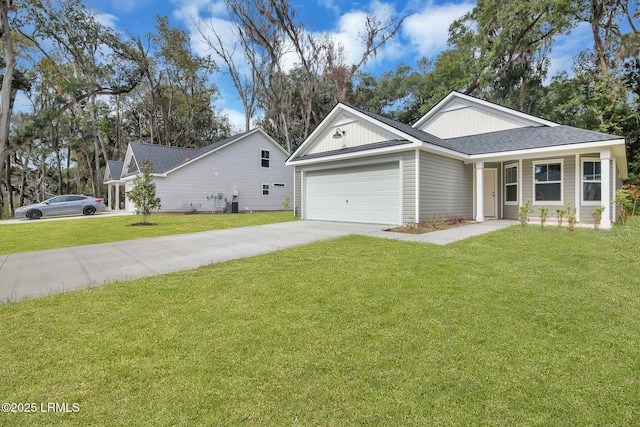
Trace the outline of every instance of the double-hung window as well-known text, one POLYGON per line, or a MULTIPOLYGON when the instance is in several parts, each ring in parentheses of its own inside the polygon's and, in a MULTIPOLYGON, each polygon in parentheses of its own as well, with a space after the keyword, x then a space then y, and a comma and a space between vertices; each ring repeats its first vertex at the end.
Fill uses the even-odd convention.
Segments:
POLYGON ((518 165, 516 164, 505 166, 505 204, 518 204, 518 165))
POLYGON ((534 178, 534 202, 555 202, 562 203, 562 163, 561 159, 556 161, 540 162, 533 162, 534 178))
POLYGON ((270 154, 268 150, 261 150, 261 167, 265 167, 268 168, 269 166, 269 154, 270 154))
POLYGON ((269 195, 269 192, 270 188, 269 184, 262 184, 262 194, 265 195, 269 195))
POLYGON ((601 202, 601 163, 599 160, 587 159, 582 160, 582 199, 584 203, 597 202, 601 202))

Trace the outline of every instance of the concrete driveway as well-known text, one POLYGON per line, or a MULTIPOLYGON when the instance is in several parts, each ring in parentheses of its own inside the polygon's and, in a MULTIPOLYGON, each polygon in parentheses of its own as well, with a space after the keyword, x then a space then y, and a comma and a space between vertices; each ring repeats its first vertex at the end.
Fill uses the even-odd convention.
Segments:
POLYGON ((375 237, 443 245, 510 226, 514 221, 493 221, 417 235, 383 231, 391 227, 383 225, 305 220, 255 226, 109 243, 6 255, 0 255, 0 303, 10 302, 115 282, 191 269, 214 263, 257 255, 295 246, 352 234, 368 235, 375 237))
POLYGON ((190 269, 214 263, 266 253, 294 246, 351 234, 370 234, 389 228, 382 225, 362 224, 316 221, 294 221, 281 223, 127 241, 6 255, 0 255, 0 303, 10 302, 120 281, 190 269))

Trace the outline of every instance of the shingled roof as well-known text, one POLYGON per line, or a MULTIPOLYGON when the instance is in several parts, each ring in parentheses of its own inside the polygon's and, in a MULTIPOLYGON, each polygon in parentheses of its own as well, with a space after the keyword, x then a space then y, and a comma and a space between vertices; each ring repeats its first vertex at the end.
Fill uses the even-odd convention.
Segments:
POLYGON ((109 174, 106 178, 105 181, 115 180, 119 180, 121 177, 123 167, 124 163, 123 161, 109 160, 107 163, 109 174))
POLYGON ((537 126, 512 129, 448 139, 446 141, 455 151, 469 155, 474 155, 496 153, 576 144, 620 139, 623 137, 567 126, 561 125, 559 126, 537 126))
MULTIPOLYGON (((247 134, 254 131, 249 131, 221 140, 197 149, 165 146, 140 142, 131 142, 130 147, 137 162, 141 163, 143 159, 147 159, 153 164, 153 174, 163 174, 181 165, 241 138, 247 134)), ((133 172, 128 175, 133 175, 133 172)))

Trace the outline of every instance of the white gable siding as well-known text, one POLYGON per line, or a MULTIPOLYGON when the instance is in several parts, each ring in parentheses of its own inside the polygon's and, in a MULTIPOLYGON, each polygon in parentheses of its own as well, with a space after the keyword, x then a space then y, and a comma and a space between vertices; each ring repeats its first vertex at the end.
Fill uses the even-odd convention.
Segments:
POLYGON ((285 166, 286 155, 268 141, 259 133, 254 133, 170 173, 165 178, 159 177, 155 178, 157 196, 161 198, 162 212, 185 212, 195 208, 200 212, 210 212, 216 209, 216 200, 210 200, 206 197, 222 193, 223 199, 219 202, 219 206, 225 206, 225 200, 232 201, 234 188, 238 194, 237 200, 239 211, 285 210, 282 204, 287 194, 293 199, 293 168, 285 166), (261 167, 261 150, 268 150, 270 154, 269 168, 261 167), (269 184, 269 195, 262 195, 262 184, 269 184), (274 184, 286 184, 283 188, 274 184))
POLYGON ((349 147, 359 146, 398 138, 396 136, 364 121, 346 121, 344 115, 341 120, 336 120, 333 125, 325 126, 325 132, 319 136, 318 140, 305 154, 310 154, 331 151, 349 147), (342 138, 334 138, 333 136, 338 129, 345 132, 342 138))
POLYGON ((463 106, 458 103, 454 104, 440 112, 430 120, 419 128, 424 131, 431 134, 444 139, 511 129, 532 125, 527 123, 512 116, 508 116, 503 114, 475 106, 463 106))

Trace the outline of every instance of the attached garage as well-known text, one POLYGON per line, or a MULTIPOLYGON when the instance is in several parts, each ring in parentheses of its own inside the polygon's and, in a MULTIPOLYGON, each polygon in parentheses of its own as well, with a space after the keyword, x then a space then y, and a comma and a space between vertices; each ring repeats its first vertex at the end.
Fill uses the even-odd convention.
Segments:
POLYGON ((346 167, 315 170, 305 172, 303 188, 305 219, 394 224, 402 224, 401 207, 401 184, 400 161, 389 162, 346 167))

